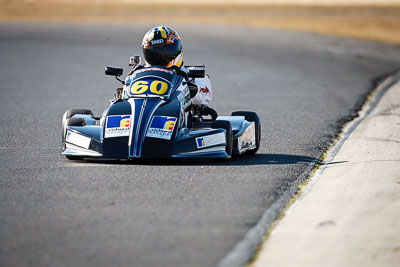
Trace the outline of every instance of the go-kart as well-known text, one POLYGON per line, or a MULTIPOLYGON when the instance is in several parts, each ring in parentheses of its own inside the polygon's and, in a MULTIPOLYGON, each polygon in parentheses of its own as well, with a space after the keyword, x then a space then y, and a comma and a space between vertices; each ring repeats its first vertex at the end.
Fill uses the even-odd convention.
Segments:
POLYGON ((145 67, 140 65, 137 57, 131 57, 130 66, 134 67, 124 81, 118 78, 123 74, 123 68, 106 67, 105 74, 113 76, 123 84, 123 88, 118 88, 114 98, 100 117, 96 117, 89 109, 70 109, 64 113, 62 121, 62 130, 63 154, 69 159, 95 158, 118 159, 151 158, 229 158, 233 155, 246 153, 253 154, 257 152, 260 146, 261 134, 261 127, 259 117, 255 112, 243 111, 235 111, 229 116, 220 116, 211 108, 193 105, 190 100, 197 94, 197 88, 194 84, 195 79, 205 76, 205 66, 186 66, 186 72, 176 67, 166 68, 158 66, 145 67))

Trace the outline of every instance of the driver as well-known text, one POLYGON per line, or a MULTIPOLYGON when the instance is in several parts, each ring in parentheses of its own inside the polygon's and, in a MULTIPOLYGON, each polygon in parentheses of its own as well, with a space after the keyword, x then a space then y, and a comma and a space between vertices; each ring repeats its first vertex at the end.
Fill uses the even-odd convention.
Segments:
MULTIPOLYGON (((167 68, 175 66, 179 68, 187 73, 187 69, 183 66, 183 55, 180 37, 176 31, 169 27, 165 26, 159 26, 149 30, 145 35, 142 42, 142 49, 146 63, 145 67, 154 65, 159 66, 163 66, 167 68)), ((197 93, 191 100, 193 105, 198 106, 198 109, 202 115, 212 115, 212 113, 217 114, 214 110, 208 107, 209 103, 212 99, 212 89, 209 77, 207 75, 203 78, 195 78, 194 83, 197 87, 197 93)))

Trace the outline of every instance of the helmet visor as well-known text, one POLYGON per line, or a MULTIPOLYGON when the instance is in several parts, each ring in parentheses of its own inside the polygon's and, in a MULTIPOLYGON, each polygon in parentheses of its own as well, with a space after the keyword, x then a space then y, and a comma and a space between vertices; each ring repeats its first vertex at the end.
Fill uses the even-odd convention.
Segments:
POLYGON ((147 48, 143 48, 142 51, 143 50, 144 57, 147 63, 151 65, 166 66, 169 62, 173 60, 180 54, 182 50, 182 46, 180 40, 175 40, 175 42, 174 43, 166 44, 166 43, 158 45, 154 45, 147 48))

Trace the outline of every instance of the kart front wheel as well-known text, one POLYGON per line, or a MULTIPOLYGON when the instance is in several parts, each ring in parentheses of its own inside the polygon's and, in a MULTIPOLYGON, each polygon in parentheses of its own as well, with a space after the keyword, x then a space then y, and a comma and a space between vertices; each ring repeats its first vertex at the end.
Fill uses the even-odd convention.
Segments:
POLYGON ((231 124, 229 121, 217 120, 215 121, 213 121, 211 127, 214 129, 225 129, 226 133, 226 153, 230 156, 232 155, 233 143, 233 133, 232 129, 231 124))
POLYGON ((65 120, 63 120, 62 131, 62 141, 63 145, 65 143, 66 131, 67 127, 70 126, 84 126, 86 125, 86 121, 82 118, 69 118, 65 120))
POLYGON ((68 119, 73 117, 73 116, 77 114, 88 115, 94 116, 93 112, 91 110, 85 109, 68 109, 64 114, 64 119, 68 119))
MULTIPOLYGON (((68 119, 72 119, 73 116, 77 114, 88 115, 94 117, 94 115, 92 111, 87 109, 69 109, 64 113, 62 121, 62 140, 63 144, 65 142, 66 128, 68 126, 82 126, 80 125, 73 125, 71 124, 67 125, 67 121, 68 119)), ((72 120, 70 123, 74 123, 72 120)))

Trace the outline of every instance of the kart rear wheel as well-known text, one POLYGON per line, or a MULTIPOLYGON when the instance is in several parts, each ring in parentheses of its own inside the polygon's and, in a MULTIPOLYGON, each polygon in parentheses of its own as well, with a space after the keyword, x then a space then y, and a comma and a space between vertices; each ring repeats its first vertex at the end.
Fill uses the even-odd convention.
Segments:
POLYGON ((232 155, 233 143, 233 133, 232 129, 231 124, 229 121, 219 120, 215 121, 213 121, 211 125, 211 128, 216 129, 225 129, 226 133, 226 153, 230 156, 232 155))
POLYGON ((261 137, 261 125, 260 120, 257 114, 257 113, 249 111, 236 111, 231 113, 232 116, 244 116, 247 121, 251 122, 255 122, 255 134, 256 144, 256 148, 248 151, 247 150, 246 154, 254 154, 258 151, 260 147, 261 137))

